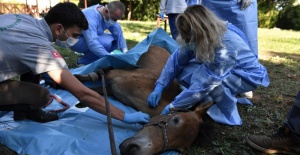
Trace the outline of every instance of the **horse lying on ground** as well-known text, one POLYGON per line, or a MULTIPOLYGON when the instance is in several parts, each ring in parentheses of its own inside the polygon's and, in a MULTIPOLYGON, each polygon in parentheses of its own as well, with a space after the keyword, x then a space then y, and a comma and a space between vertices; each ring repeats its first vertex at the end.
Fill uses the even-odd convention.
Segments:
MULTIPOLYGON (((137 63, 140 68, 120 69, 110 69, 104 70, 105 74, 106 87, 108 95, 113 96, 121 102, 126 105, 148 114, 153 117, 147 125, 134 136, 124 141, 120 146, 121 154, 128 154, 132 155, 137 154, 150 155, 169 150, 177 150, 182 152, 189 148, 200 132, 202 133, 200 126, 203 122, 202 117, 213 103, 201 104, 194 111, 186 112, 177 112, 167 115, 160 115, 165 106, 173 101, 175 97, 179 94, 181 90, 179 84, 174 80, 166 90, 164 91, 157 107, 155 108, 148 106, 147 101, 149 95, 154 89, 156 80, 157 80, 167 60, 170 55, 168 51, 161 47, 157 46, 150 46, 149 50, 143 54, 141 56, 137 63)), ((100 79, 101 75, 100 71, 96 71, 85 75, 74 75, 81 81, 95 81, 100 79)), ((103 94, 102 87, 91 88, 101 94, 103 94)))

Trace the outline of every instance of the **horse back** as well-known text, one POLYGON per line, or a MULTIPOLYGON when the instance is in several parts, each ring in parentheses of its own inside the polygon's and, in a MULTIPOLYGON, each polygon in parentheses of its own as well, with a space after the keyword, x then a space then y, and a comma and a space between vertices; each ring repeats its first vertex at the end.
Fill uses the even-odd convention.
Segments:
POLYGON ((178 83, 174 81, 164 92, 158 106, 154 108, 149 107, 147 102, 149 94, 154 90, 156 80, 157 80, 170 55, 168 51, 162 47, 156 46, 150 46, 148 51, 141 55, 141 56, 137 63, 141 67, 134 69, 117 69, 111 70, 107 73, 106 78, 108 84, 111 89, 111 93, 119 100, 124 104, 132 107, 140 111, 147 113, 151 116, 155 116, 160 114, 164 107, 168 104, 172 102, 176 95, 178 95, 180 91, 180 88, 178 83))

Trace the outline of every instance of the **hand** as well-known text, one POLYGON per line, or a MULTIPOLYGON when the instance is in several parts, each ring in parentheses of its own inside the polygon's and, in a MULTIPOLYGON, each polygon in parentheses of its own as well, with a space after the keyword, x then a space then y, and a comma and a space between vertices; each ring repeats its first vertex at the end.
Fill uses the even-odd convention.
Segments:
POLYGON ((251 2, 251 0, 238 0, 238 3, 241 3, 241 10, 245 10, 246 8, 250 6, 251 2))
POLYGON ((160 14, 159 14, 161 19, 163 20, 164 18, 164 12, 160 12, 160 14))
POLYGON ((139 123, 148 123, 150 119, 150 116, 148 114, 138 111, 140 112, 130 113, 126 113, 124 114, 124 118, 123 122, 130 124, 139 123))
POLYGON ((155 90, 149 95, 148 100, 148 105, 152 107, 156 107, 157 106, 159 101, 160 101, 161 97, 162 91, 158 90, 155 90))
POLYGON ((123 53, 127 53, 128 51, 128 49, 127 48, 123 48, 122 51, 123 53))
POLYGON ((119 51, 121 50, 116 49, 112 52, 110 53, 115 54, 122 54, 124 52, 119 51))
POLYGON ((170 104, 166 106, 160 115, 163 115, 171 113, 170 112, 170 104))

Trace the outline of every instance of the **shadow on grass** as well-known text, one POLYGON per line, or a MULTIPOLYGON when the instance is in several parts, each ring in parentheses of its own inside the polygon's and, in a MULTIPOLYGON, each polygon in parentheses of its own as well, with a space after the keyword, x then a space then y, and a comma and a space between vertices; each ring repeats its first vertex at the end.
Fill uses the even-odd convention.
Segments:
POLYGON ((128 39, 126 39, 127 46, 129 50, 139 43, 139 42, 134 40, 128 39))

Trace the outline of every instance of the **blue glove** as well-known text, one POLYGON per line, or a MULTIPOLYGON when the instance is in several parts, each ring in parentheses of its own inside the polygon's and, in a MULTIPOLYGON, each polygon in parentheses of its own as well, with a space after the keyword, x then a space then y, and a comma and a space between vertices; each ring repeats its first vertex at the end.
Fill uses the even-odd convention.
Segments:
POLYGON ((170 112, 170 104, 168 104, 164 109, 160 115, 163 115, 171 113, 170 112))
POLYGON ((163 20, 164 18, 164 12, 160 12, 160 14, 159 14, 161 19, 163 20))
POLYGON ((251 2, 251 0, 238 0, 238 3, 241 3, 241 10, 245 10, 246 8, 250 6, 251 2))
POLYGON ((130 113, 126 113, 124 114, 124 118, 123 122, 130 124, 139 123, 148 123, 150 119, 150 116, 148 114, 138 111, 140 112, 130 113))
POLYGON ((148 100, 148 105, 152 107, 156 107, 157 106, 159 101, 160 101, 162 92, 163 90, 162 86, 158 85, 157 84, 153 92, 149 95, 148 100))

